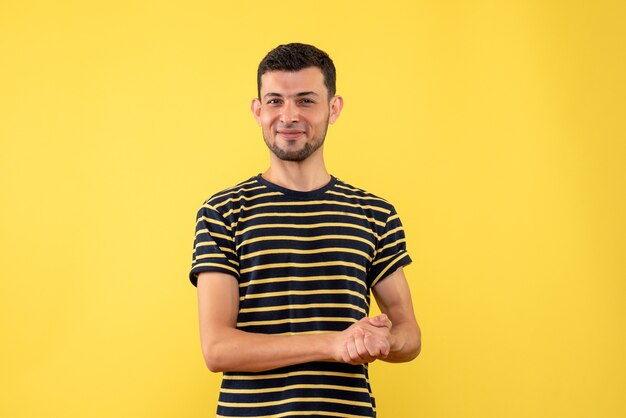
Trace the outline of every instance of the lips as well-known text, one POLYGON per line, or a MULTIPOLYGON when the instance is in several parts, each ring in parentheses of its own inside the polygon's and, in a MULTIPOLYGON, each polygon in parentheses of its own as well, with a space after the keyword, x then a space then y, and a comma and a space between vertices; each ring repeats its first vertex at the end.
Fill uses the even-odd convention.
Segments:
POLYGON ((281 129, 277 131, 277 134, 286 139, 296 139, 305 133, 304 132, 303 130, 289 129, 281 129))

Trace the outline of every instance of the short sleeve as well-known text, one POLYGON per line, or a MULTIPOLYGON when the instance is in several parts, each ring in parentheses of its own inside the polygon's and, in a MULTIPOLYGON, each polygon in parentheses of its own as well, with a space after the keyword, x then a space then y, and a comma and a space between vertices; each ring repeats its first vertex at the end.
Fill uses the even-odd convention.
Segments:
POLYGON ((232 229, 221 214, 206 202, 199 210, 197 215, 192 266, 189 276, 191 283, 197 287, 197 275, 202 272, 210 271, 226 273, 239 278, 239 266, 232 229))
POLYGON ((393 206, 384 228, 379 238, 378 244, 376 248, 376 252, 369 271, 367 281, 370 287, 374 286, 380 281, 392 273, 398 268, 410 264, 412 260, 407 252, 405 235, 403 227, 399 217, 393 206))

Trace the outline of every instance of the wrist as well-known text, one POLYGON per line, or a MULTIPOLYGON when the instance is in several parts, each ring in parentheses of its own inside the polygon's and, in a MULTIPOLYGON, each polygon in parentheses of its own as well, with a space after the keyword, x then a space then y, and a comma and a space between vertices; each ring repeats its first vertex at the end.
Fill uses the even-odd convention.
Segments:
POLYGON ((341 362, 342 360, 340 356, 340 349, 337 347, 340 343, 340 332, 327 332, 329 333, 320 334, 321 340, 321 344, 320 351, 322 358, 326 361, 336 361, 341 362))

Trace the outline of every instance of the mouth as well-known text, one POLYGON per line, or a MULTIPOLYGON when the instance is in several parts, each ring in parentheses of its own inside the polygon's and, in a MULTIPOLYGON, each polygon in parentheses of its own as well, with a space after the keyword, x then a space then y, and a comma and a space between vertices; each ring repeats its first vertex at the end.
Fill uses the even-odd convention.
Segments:
POLYGON ((294 140, 298 138, 306 133, 302 130, 286 129, 282 129, 277 131, 277 134, 286 139, 290 140, 294 140))

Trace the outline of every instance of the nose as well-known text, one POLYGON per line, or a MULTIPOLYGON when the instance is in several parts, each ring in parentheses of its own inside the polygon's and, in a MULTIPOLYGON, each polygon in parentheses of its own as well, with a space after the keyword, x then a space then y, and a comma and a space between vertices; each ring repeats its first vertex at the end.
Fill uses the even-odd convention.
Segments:
POLYGON ((299 115, 298 110, 296 104, 289 100, 283 104, 281 111, 281 123, 285 124, 289 124, 294 123, 299 121, 299 115))

